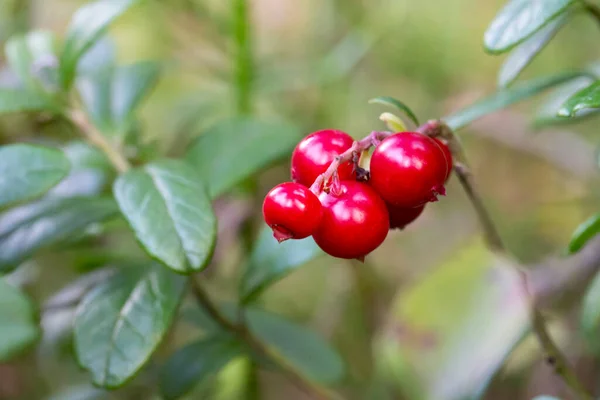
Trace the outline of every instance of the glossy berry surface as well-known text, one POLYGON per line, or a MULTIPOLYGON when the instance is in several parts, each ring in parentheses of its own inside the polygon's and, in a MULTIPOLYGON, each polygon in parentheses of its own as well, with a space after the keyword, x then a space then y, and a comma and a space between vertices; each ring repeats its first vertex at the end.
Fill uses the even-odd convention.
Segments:
POLYGON ((447 173, 445 181, 447 182, 451 175, 453 168, 453 157, 449 148, 446 143, 442 141, 443 140, 437 138, 433 138, 433 139, 438 145, 441 149, 444 154, 446 160, 447 166, 447 173))
POLYGON ((410 132, 402 132, 390 136, 381 142, 373 152, 370 162, 370 184, 381 196, 384 200, 392 205, 409 208, 419 206, 431 201, 437 201, 437 196, 445 194, 444 184, 447 174, 447 163, 443 151, 434 140, 422 134, 410 132))
POLYGON ((369 185, 355 181, 341 181, 339 187, 339 193, 321 193, 319 198, 323 207, 323 215, 319 227, 313 236, 319 247, 331 256, 348 259, 362 259, 368 254, 377 248, 385 239, 389 230, 389 217, 385 202, 380 197, 369 185))
POLYGON ((419 207, 407 208, 388 205, 388 209, 390 224, 390 229, 403 229, 409 224, 416 220, 422 213, 424 211, 425 205, 417 206, 419 207))
MULTIPOLYGON (((292 180, 305 186, 310 187, 317 177, 321 174, 325 172, 335 157, 351 148, 354 141, 348 134, 338 130, 322 130, 313 133, 307 136, 297 145, 292 154, 291 167, 291 172, 292 180)), ((353 178, 353 166, 350 161, 341 165, 338 169, 339 178, 343 180, 353 178)))
POLYGON ((275 186, 266 196, 263 203, 263 216, 266 223, 270 226, 273 231, 274 237, 280 242, 289 239, 301 239, 310 236, 318 227, 321 219, 322 209, 321 204, 316 195, 307 188, 297 183, 287 182, 275 186))

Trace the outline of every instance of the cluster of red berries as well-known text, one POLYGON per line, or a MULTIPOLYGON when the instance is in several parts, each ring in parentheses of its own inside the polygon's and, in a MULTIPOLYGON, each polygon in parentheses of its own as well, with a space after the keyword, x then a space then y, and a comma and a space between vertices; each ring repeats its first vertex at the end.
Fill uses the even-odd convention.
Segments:
POLYGON ((277 240, 302 239, 312 235, 319 247, 331 256, 348 259, 361 259, 374 250, 384 241, 390 229, 401 229, 413 221, 422 213, 427 202, 437 201, 437 195, 445 195, 444 185, 452 172, 452 156, 447 146, 442 140, 414 132, 403 132, 392 134, 380 133, 381 137, 373 134, 359 142, 355 142, 349 134, 336 130, 322 130, 306 136, 296 147, 292 155, 291 168, 292 182, 280 183, 268 193, 263 204, 263 216, 277 240), (358 166, 360 153, 371 145, 375 145, 370 161, 369 172, 358 166))

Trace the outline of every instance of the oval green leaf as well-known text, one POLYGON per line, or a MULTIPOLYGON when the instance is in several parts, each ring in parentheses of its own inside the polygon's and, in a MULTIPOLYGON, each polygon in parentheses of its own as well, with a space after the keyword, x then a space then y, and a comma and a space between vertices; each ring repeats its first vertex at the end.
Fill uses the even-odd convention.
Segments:
POLYGON ((0 279, 0 362, 6 362, 34 343, 38 338, 40 334, 35 308, 29 299, 19 290, 5 281, 4 279, 0 279))
POLYGON ((574 116, 580 111, 600 108, 600 81, 596 81, 586 88, 583 89, 575 94, 565 102, 559 110, 558 115, 562 117, 570 117, 574 116))
POLYGON ((189 273, 203 269, 210 260, 215 245, 216 229, 216 218, 202 181, 191 167, 182 161, 172 160, 162 160, 129 171, 119 177, 113 187, 115 197, 123 214, 136 234, 136 237, 150 255, 179 273, 189 273))
POLYGON ((8 205, 33 199, 41 196, 67 176, 70 170, 70 162, 63 152, 55 149, 38 146, 22 144, 0 146, 0 208, 8 205))
POLYGON ((600 109, 593 109, 583 110, 568 118, 558 116, 558 111, 566 101, 576 93, 590 85, 595 79, 589 76, 583 76, 564 84, 554 89, 544 97, 542 104, 538 108, 533 123, 534 128, 540 128, 545 126, 552 125, 575 123, 599 113, 600 109))
POLYGON ((575 253, 585 246, 585 244, 597 234, 600 232, 600 213, 594 215, 578 226, 572 235, 568 248, 568 253, 571 254, 575 253))
POLYGON ((407 105, 400 101, 392 97, 386 96, 380 96, 369 100, 369 104, 380 104, 389 106, 397 109, 401 111, 407 115, 416 126, 420 125, 417 117, 411 109, 407 105))
POLYGON ((241 285, 242 302, 247 303, 253 300, 272 284, 319 255, 323 254, 312 238, 308 238, 301 240, 290 240, 279 243, 273 237, 271 229, 267 227, 262 230, 248 261, 246 265, 241 285))
POLYGON ((197 385, 216 374, 226 365, 235 358, 244 354, 244 347, 237 339, 226 333, 220 333, 214 336, 194 342, 181 348, 172 355, 161 370, 160 389, 163 397, 167 400, 172 400, 180 398, 192 390, 197 385))
POLYGON ((55 37, 51 32, 39 31, 33 31, 25 35, 14 36, 8 40, 5 46, 5 53, 9 64, 11 68, 17 75, 21 81, 29 90, 41 92, 42 87, 39 83, 49 83, 56 84, 56 82, 44 82, 45 77, 40 74, 43 69, 48 67, 55 68, 55 37))
POLYGON ((52 103, 45 98, 33 92, 17 89, 0 89, 0 115, 2 114, 22 112, 47 111, 55 112, 57 109, 52 103))
POLYGON ((210 196, 213 198, 223 194, 247 178, 253 175, 270 164, 289 155, 299 139, 299 133, 296 127, 283 122, 266 122, 248 118, 235 118, 218 123, 200 136, 194 143, 185 157, 192 164, 208 185, 210 196))
POLYGON ((492 53, 502 53, 507 51, 526 40, 540 29, 566 11, 577 0, 510 0, 497 15, 485 33, 484 38, 484 43, 486 50, 492 53))
POLYGON ((598 337, 600 330, 600 274, 597 273, 584 295, 581 307, 580 322, 581 331, 587 343, 596 354, 600 353, 600 341, 598 337))
POLYGON ((110 279, 87 294, 77 310, 74 326, 74 340, 76 353, 80 364, 92 374, 93 381, 96 385, 109 388, 115 388, 123 385, 136 374, 148 360, 163 338, 170 326, 185 291, 185 278, 157 265, 148 265, 143 267, 126 270, 110 279))

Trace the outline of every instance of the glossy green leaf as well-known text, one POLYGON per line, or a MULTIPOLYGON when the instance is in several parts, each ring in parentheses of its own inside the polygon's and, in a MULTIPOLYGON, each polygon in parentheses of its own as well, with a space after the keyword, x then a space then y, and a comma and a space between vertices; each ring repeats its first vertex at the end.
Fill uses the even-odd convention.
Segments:
POLYGON ((12 209, 0 215, 0 273, 10 271, 37 251, 62 242, 80 233, 91 224, 103 221, 118 214, 118 207, 111 198, 96 198, 74 197, 72 198, 45 198, 37 202, 12 209))
POLYGON ((113 388, 121 386, 134 376, 148 360, 170 327, 185 290, 186 279, 158 265, 148 265, 143 267, 124 270, 87 294, 77 310, 74 326, 74 339, 76 354, 81 365, 90 372, 94 383, 102 387, 113 388))
POLYGON ((232 360, 244 353, 244 349, 240 341, 226 333, 220 333, 211 337, 197 341, 185 346, 174 353, 163 367, 161 372, 160 387, 162 395, 166 400, 177 399, 188 393, 196 386, 217 373, 232 360))
POLYGON ((409 107, 402 102, 392 97, 386 96, 380 96, 369 100, 369 104, 380 104, 392 107, 397 109, 401 111, 407 115, 416 126, 420 125, 417 117, 409 107))
POLYGON ((135 232, 139 241, 150 255, 179 273, 189 273, 203 269, 210 260, 215 245, 216 227, 216 218, 202 181, 191 167, 182 161, 172 160, 162 160, 128 171, 117 179, 114 186, 114 194, 122 212, 135 232))
POLYGON ((514 85, 509 88, 503 89, 449 116, 444 118, 446 122, 452 129, 457 130, 484 116, 509 106, 515 103, 532 97, 548 89, 562 84, 588 74, 580 72, 569 72, 561 74, 524 81, 514 85))
POLYGON ((238 118, 220 122, 201 135, 194 143, 185 157, 192 164, 208 185, 210 197, 215 197, 223 194, 247 178, 253 175, 273 162, 289 155, 300 138, 298 130, 292 125, 285 123, 266 122, 247 118, 238 118))
MULTIPOLYGON (((5 46, 5 51, 8 62, 11 68, 17 75, 23 84, 29 89, 33 91, 40 89, 40 83, 44 82, 45 78, 41 73, 45 68, 55 68, 56 59, 55 50, 55 38, 52 33, 43 31, 33 31, 25 35, 17 35, 8 40, 5 46)), ((56 83, 54 82, 45 82, 46 83, 56 83)))
POLYGON ((59 150, 40 146, 23 144, 0 146, 0 208, 5 206, 39 197, 61 181, 69 173, 70 163, 66 156, 59 150))
POLYGON ((485 33, 484 38, 484 43, 487 50, 492 53, 500 53, 508 51, 528 38, 567 10, 577 0, 510 0, 497 15, 485 33))
POLYGON ((504 87, 509 86, 545 47, 565 24, 569 18, 569 13, 565 13, 537 32, 512 51, 503 64, 500 70, 498 78, 498 87, 504 87))
POLYGON ((572 235, 568 248, 569 255, 575 253, 585 246, 585 244, 597 234, 600 232, 600 213, 594 215, 578 226, 575 231, 572 235))
POLYGON ((279 243, 273 237, 271 229, 268 227, 262 230, 248 261, 246 265, 241 287, 242 298, 244 302, 249 302, 269 286, 317 256, 323 254, 314 241, 312 237, 301 240, 290 240, 279 243))
POLYGON ((600 353, 600 341, 598 337, 600 332, 600 274, 596 274, 596 275, 586 291, 581 307, 580 321, 581 331, 584 337, 591 348, 596 353, 600 353))
POLYGON ((549 125, 566 124, 575 123, 599 113, 600 109, 589 109, 578 112, 570 118, 566 118, 558 116, 558 111, 566 101, 576 93, 590 85, 595 80, 589 76, 582 76, 566 83, 554 89, 549 93, 545 95, 542 103, 537 109, 533 123, 533 127, 538 128, 549 125))
POLYGON ((5 281, 4 279, 0 279, 0 362, 8 361, 12 357, 18 354, 36 341, 40 334, 35 308, 27 296, 19 290, 5 281))
POLYGON ((564 117, 571 117, 584 110, 600 108, 600 81, 596 81, 586 88, 583 89, 575 94, 565 102, 559 110, 557 115, 564 117))
POLYGON ((44 111, 55 111, 56 107, 43 97, 35 93, 18 89, 0 89, 0 114, 21 112, 44 111))
POLYGON ((94 2, 86 4, 76 11, 70 23, 60 59, 60 80, 63 88, 69 88, 73 80, 78 62, 81 56, 95 44, 112 22, 130 8, 138 0, 99 0, 94 2))

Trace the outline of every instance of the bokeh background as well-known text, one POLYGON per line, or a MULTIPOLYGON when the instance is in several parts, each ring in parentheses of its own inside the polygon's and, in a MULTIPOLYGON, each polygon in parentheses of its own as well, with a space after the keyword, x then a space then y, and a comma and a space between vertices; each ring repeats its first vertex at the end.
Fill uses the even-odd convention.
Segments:
MULTIPOLYGON (((482 43, 483 32, 504 1, 498 0, 409 1, 405 0, 249 0, 251 37, 246 70, 237 65, 232 0, 147 0, 117 21, 110 31, 119 61, 158 60, 164 65, 163 77, 143 107, 140 130, 147 151, 182 155, 190 141, 218 121, 243 111, 260 120, 284 120, 296 126, 303 135, 324 128, 342 129, 357 138, 384 127, 377 117, 387 109, 366 102, 375 96, 388 95, 404 100, 422 120, 442 117, 495 90, 497 73, 504 58, 485 54, 482 43), (247 91, 250 106, 239 107, 239 90, 247 91)), ((498 264, 483 247, 475 216, 455 177, 450 180, 446 198, 428 206, 421 219, 401 232, 392 232, 382 247, 368 257, 365 264, 319 257, 276 284, 260 300, 261 306, 287 316, 321 333, 342 353, 349 370, 340 388, 352 399, 471 399, 492 379, 484 399, 527 399, 540 394, 569 395, 544 362, 536 341, 524 336, 525 320, 498 270, 498 264), (510 348, 517 348, 505 361, 510 348)), ((512 255, 520 261, 531 265, 563 252, 575 227, 597 209, 597 120, 591 118, 574 125, 532 126, 547 98, 543 96, 484 118, 460 133, 474 176, 512 255)), ((44 339, 36 349, 10 364, 0 365, 0 399, 158 399, 149 383, 137 380, 124 389, 109 393, 94 389, 74 361, 68 330, 70 313, 59 311, 43 316, 44 339)), ((289 178, 289 159, 284 159, 215 203, 221 224, 216 259, 207 272, 213 294, 223 300, 233 299, 247 249, 261 227, 261 199, 272 186, 289 178)), ((591 18, 579 14, 567 26, 524 73, 522 79, 588 66, 598 57, 598 28, 591 18)), ((62 36, 80 0, 0 0, 0 41, 31 29, 51 30, 62 36)), ((73 251, 46 253, 30 268, 21 268, 16 279, 26 283, 27 291, 41 303, 85 268, 88 256, 73 251)), ((579 333, 576 308, 550 326, 585 381, 593 388, 600 370, 599 361, 579 333)), ((248 395, 248 362, 240 360, 231 364, 206 387, 199 388, 188 398, 243 399, 248 395)), ((0 119, 0 142, 5 143, 48 135, 61 138, 63 126, 20 115, 0 119)), ((308 398, 278 374, 259 373, 260 399, 308 398)), ((196 333, 183 321, 158 355, 158 360, 196 333)), ((136 242, 116 235, 108 248, 116 252, 138 252, 136 242)), ((0 71, 0 81, 10 81, 10 75, 0 71)))

